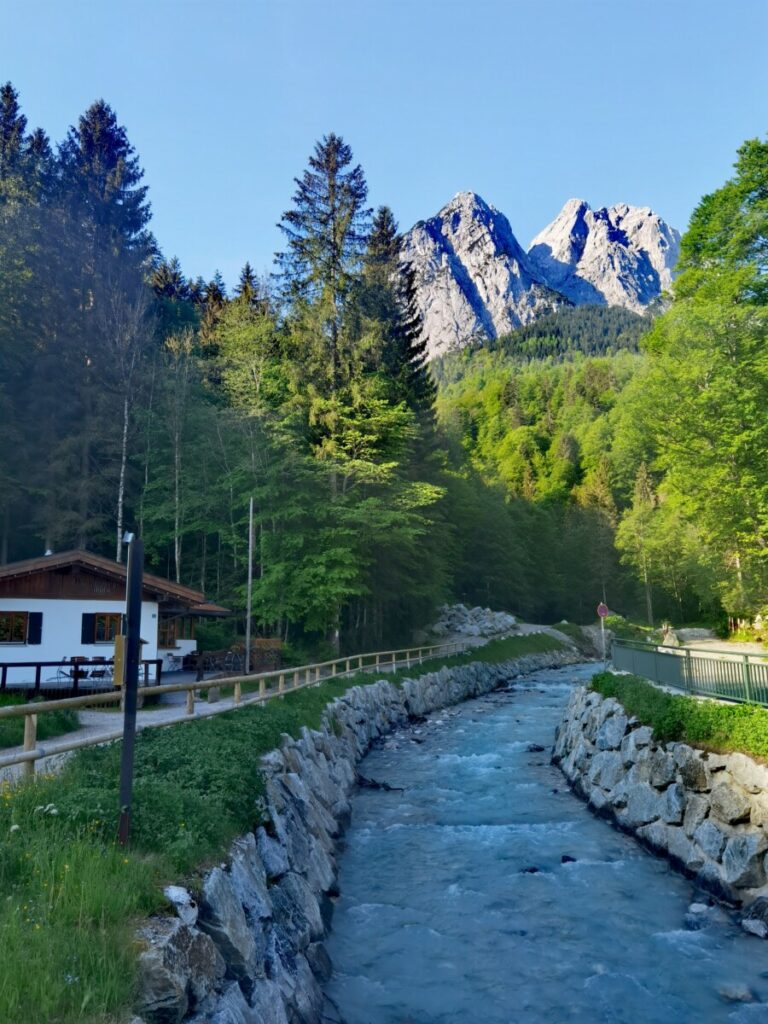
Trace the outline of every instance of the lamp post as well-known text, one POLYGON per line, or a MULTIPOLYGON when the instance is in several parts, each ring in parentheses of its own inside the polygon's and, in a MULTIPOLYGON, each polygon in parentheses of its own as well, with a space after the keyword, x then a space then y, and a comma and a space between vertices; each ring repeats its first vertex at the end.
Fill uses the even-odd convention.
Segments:
POLYGON ((141 652, 141 613, 144 555, 143 542, 132 534, 126 533, 123 539, 128 546, 126 593, 126 623, 125 668, 123 683, 124 715, 119 794, 120 812, 118 832, 118 843, 122 846, 127 844, 130 833, 133 783, 138 681, 141 652))

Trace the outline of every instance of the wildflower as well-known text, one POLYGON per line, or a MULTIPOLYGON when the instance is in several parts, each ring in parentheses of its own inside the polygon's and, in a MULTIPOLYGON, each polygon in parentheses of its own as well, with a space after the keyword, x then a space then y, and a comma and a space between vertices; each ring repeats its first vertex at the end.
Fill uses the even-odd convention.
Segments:
POLYGON ((12 824, 9 829, 10 833, 20 832, 20 826, 17 824, 12 824))

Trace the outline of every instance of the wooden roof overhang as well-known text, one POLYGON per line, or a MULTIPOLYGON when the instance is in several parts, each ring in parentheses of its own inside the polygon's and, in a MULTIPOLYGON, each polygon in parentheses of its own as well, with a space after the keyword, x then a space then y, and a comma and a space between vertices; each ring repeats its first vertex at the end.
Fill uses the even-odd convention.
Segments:
MULTIPOLYGON (((52 573, 62 576, 75 573, 80 570, 110 582, 122 591, 123 598, 128 569, 125 565, 83 550, 74 550, 20 561, 0 567, 0 597, 5 593, 20 596, 24 590, 23 582, 25 578, 39 577, 52 573)), ((143 600, 157 601, 162 611, 179 614, 209 616, 222 616, 230 614, 227 609, 206 601, 203 593, 152 574, 143 573, 143 600)), ((44 596, 35 588, 30 587, 28 596, 44 596)), ((61 597, 73 596, 62 592, 61 597)))

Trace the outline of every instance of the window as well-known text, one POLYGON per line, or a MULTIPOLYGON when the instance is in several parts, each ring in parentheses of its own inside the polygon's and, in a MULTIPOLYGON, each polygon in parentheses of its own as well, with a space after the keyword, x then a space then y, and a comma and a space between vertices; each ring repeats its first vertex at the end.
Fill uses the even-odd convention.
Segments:
POLYGON ((179 640, 189 640, 194 639, 195 632, 193 619, 189 616, 167 617, 161 615, 158 630, 158 647, 166 649, 172 649, 176 647, 179 640))
POLYGON ((158 647, 164 649, 175 648, 176 644, 177 634, 176 628, 178 620, 161 617, 159 622, 158 637, 158 647))
POLYGON ((5 644, 26 644, 27 640, 28 622, 28 612, 0 612, 0 643, 5 644))
POLYGON ((117 635, 121 632, 122 615, 109 613, 96 613, 94 616, 94 643, 112 643, 117 635))

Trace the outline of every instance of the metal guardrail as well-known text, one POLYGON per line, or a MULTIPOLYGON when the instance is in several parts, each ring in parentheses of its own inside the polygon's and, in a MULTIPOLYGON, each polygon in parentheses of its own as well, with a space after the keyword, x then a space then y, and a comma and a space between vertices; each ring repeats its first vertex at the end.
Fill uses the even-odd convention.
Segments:
POLYGON ((615 668, 632 673, 688 694, 735 702, 752 703, 768 706, 768 656, 745 654, 711 648, 667 647, 640 641, 616 640, 612 641, 612 660, 615 668))
MULTIPOLYGON (((410 667, 432 658, 463 653, 469 645, 465 642, 456 641, 443 644, 355 655, 288 669, 272 670, 247 676, 224 677, 190 682, 141 687, 139 693, 143 698, 165 694, 186 692, 185 709, 175 718, 158 721, 149 715, 140 722, 139 729, 162 727, 233 710, 243 705, 264 703, 274 697, 363 671, 392 670, 398 667, 410 667), (195 694, 207 691, 217 690, 232 687, 232 701, 223 702, 221 708, 211 709, 209 705, 203 714, 195 714, 195 694)), ((123 693, 116 688, 113 692, 0 707, 0 719, 24 717, 24 741, 22 749, 0 757, 0 769, 16 765, 24 765, 26 775, 34 774, 36 760, 91 746, 95 746, 122 738, 122 729, 79 738, 43 747, 37 744, 37 721, 39 715, 66 708, 104 707, 120 703, 123 693)))

